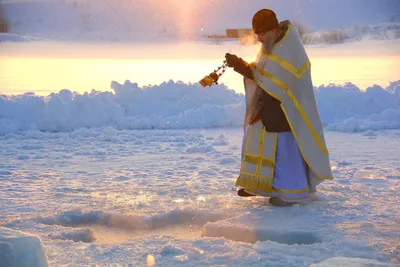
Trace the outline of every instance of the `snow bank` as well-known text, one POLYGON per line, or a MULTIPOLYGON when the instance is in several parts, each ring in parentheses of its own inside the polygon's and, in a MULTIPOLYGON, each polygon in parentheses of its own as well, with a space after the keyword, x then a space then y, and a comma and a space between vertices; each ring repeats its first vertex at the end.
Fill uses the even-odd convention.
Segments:
MULTIPOLYGON (((76 93, 64 88, 58 93, 53 93, 47 97, 37 96, 32 93, 14 96, 0 95, 0 135, 4 135, 29 130, 37 130, 47 132, 73 131, 82 128, 91 128, 105 126, 109 126, 119 130, 128 129, 171 129, 202 128, 242 126, 245 109, 244 96, 228 89, 224 84, 205 89, 197 84, 186 84, 182 82, 169 81, 155 86, 140 87, 135 83, 127 81, 122 85, 113 81, 111 85, 113 92, 103 92, 93 91, 82 94, 76 93)), ((349 132, 400 128, 400 80, 392 83, 386 90, 376 84, 364 92, 352 84, 321 86, 315 89, 317 103, 324 127, 329 130, 349 132)))
POLYGON ((48 266, 47 260, 43 246, 39 238, 35 236, 28 235, 28 234, 6 228, 0 227, 0 266, 5 267, 19 266, 20 267, 44 267, 48 266))
POLYGON ((351 83, 347 83, 342 86, 335 85, 321 86, 316 89, 316 98, 319 111, 324 126, 329 130, 348 132, 353 132, 370 130, 391 129, 396 129, 400 128, 400 96, 395 88, 399 85, 399 81, 391 83, 389 87, 385 89, 377 85, 367 88, 366 91, 362 91, 351 83))
POLYGON ((168 129, 222 127, 240 125, 244 112, 244 96, 226 88, 222 85, 206 89, 197 84, 193 85, 170 81, 157 86, 145 87, 141 88, 127 81, 123 86, 113 81, 112 86, 114 93, 93 91, 82 95, 68 90, 62 90, 58 93, 45 97, 36 96, 32 93, 16 96, 0 96, 0 134, 5 134, 23 130, 58 131, 69 131, 83 127, 98 127, 106 125, 112 126, 118 129, 168 129))
POLYGON ((309 267, 335 267, 339 266, 344 267, 372 267, 370 266, 379 267, 393 267, 400 266, 397 264, 389 263, 385 263, 370 259, 355 258, 341 257, 335 257, 326 260, 318 264, 313 264, 309 267))
POLYGON ((390 84, 387 88, 388 91, 395 94, 397 98, 400 98, 400 80, 394 82, 390 82, 390 84))
POLYGON ((334 28, 327 30, 321 30, 323 31, 305 33, 302 37, 303 42, 306 44, 336 43, 350 42, 354 41, 371 40, 392 40, 400 38, 400 23, 394 22, 386 22, 372 25, 356 25, 352 27, 344 29, 345 28, 334 28))

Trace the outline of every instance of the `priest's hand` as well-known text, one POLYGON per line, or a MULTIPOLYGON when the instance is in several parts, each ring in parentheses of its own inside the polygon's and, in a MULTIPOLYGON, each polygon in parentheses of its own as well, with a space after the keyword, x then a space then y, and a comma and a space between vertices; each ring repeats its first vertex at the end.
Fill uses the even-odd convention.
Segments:
POLYGON ((239 64, 240 60, 236 55, 228 53, 226 53, 225 56, 226 62, 228 67, 233 67, 233 68, 237 66, 239 64))
POLYGON ((240 58, 235 55, 228 53, 225 54, 226 62, 228 67, 232 67, 234 70, 242 75, 247 78, 254 80, 250 65, 247 62, 240 58))

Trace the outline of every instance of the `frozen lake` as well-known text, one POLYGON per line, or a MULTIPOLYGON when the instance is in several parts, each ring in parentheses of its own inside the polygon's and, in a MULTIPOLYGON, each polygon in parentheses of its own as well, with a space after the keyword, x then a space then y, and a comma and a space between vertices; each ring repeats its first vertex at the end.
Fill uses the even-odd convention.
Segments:
MULTIPOLYGON (((28 91, 41 95, 47 95, 51 92, 57 92, 65 88, 81 93, 95 89, 101 91, 109 91, 112 80, 122 83, 127 79, 140 85, 156 85, 169 80, 195 83, 222 64, 225 53, 230 51, 250 62, 254 60, 257 50, 257 46, 243 46, 234 41, 217 44, 213 43, 175 43, 153 44, 81 43, 43 42, 0 43, 0 92, 4 94, 19 94, 28 91)), ((338 45, 312 45, 306 46, 312 65, 313 82, 315 86, 331 83, 342 84, 349 81, 363 89, 376 84, 386 87, 390 81, 394 81, 400 78, 398 71, 400 67, 400 40, 392 41, 368 41, 342 44, 338 45)), ((237 92, 243 92, 242 77, 229 68, 220 81, 237 92)))
POLYGON ((400 263, 398 248, 400 239, 398 228, 399 223, 398 194, 400 187, 399 149, 400 131, 377 131, 374 136, 330 132, 326 134, 335 180, 322 183, 316 196, 302 204, 287 208, 277 208, 270 206, 265 198, 237 198, 234 185, 240 166, 241 127, 208 130, 130 131, 117 131, 109 126, 96 129, 81 129, 65 133, 28 132, 0 137, 0 225, 39 236, 43 242, 50 266, 114 265, 125 266, 261 266, 309 266, 335 256, 368 258, 385 262, 400 263), (148 264, 149 257, 156 265, 148 264))

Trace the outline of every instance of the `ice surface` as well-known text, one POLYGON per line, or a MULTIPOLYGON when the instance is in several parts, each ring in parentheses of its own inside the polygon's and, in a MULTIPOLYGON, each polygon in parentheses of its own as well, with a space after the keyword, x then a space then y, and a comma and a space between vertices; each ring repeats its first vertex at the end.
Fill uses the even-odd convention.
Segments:
POLYGON ((23 267, 48 267, 47 260, 45 253, 45 250, 41 241, 37 236, 30 235, 22 232, 0 227, 0 266, 5 267, 12 267, 16 266, 23 267))
POLYGON ((309 267, 335 267, 339 266, 344 267, 394 267, 399 266, 399 264, 395 264, 380 262, 375 260, 369 259, 356 258, 340 257, 336 257, 325 260, 318 264, 314 264, 309 267))
POLYGON ((291 245, 296 244, 312 244, 322 242, 316 235, 311 232, 302 231, 288 230, 280 231, 273 228, 252 228, 241 226, 227 224, 215 223, 208 223, 204 228, 203 232, 203 236, 214 237, 223 237, 231 240, 244 242, 251 243, 255 243, 258 241, 265 241, 269 240, 274 242, 287 244, 291 245))
MULTIPOLYGON (((39 236, 45 247, 50 266, 75 265, 121 265, 146 266, 147 262, 162 266, 260 266, 260 262, 267 266, 293 266, 308 267, 334 257, 359 258, 394 264, 399 264, 397 195, 400 178, 398 139, 399 130, 374 130, 375 136, 365 136, 361 133, 326 132, 326 138, 335 179, 321 184, 316 195, 296 206, 283 208, 272 207, 265 198, 241 198, 236 195, 235 182, 240 166, 240 147, 243 131, 242 127, 203 129, 135 130, 118 130, 112 127, 77 129, 71 132, 45 132, 29 131, 0 135, 0 223, 3 227, 39 236), (208 150, 187 151, 188 147, 212 147, 208 150), (218 140, 225 140, 226 145, 212 144, 218 140)), ((10 244, 3 241, 1 248, 5 255, 13 255, 10 244)))

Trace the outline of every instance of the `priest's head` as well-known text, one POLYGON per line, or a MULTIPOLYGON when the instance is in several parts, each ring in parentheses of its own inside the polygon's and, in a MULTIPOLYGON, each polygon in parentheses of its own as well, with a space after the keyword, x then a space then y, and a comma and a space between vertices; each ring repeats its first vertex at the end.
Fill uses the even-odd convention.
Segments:
POLYGON ((279 36, 280 30, 279 23, 275 12, 269 9, 261 9, 253 15, 252 24, 252 28, 258 39, 263 45, 266 50, 271 50, 274 43, 279 36))

